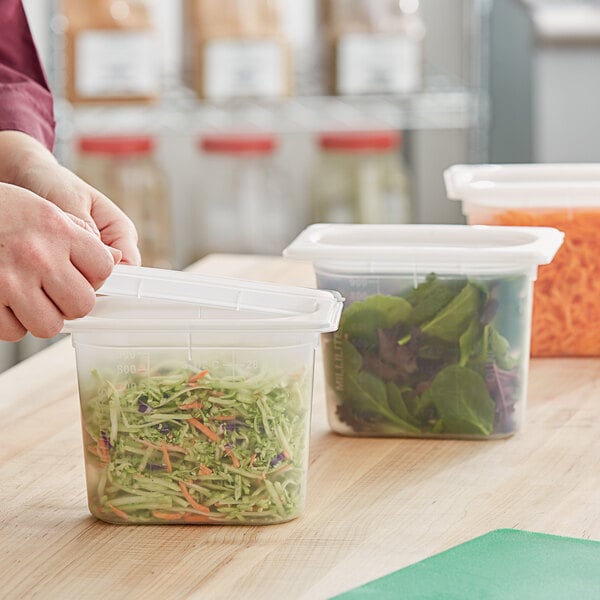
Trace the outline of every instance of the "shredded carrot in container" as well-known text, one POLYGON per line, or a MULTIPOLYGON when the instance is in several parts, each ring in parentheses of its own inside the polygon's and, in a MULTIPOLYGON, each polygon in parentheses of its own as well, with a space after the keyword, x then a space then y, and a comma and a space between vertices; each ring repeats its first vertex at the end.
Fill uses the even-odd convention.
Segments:
POLYGON ((110 459, 109 451, 107 443, 105 438, 101 437, 98 440, 98 448, 99 454, 101 458, 102 463, 108 463, 110 459))
POLYGON ((210 475, 214 472, 209 467, 203 464, 201 464, 198 471, 199 475, 210 475))
POLYGON ((193 508, 203 513, 210 513, 210 509, 194 500, 184 482, 179 481, 179 486, 181 490, 184 497, 193 508))
POLYGON ((184 513, 172 513, 164 512, 156 510, 152 510, 152 514, 155 518, 168 521, 178 520, 184 518, 184 513))
POLYGON ((192 385, 197 384, 198 381, 203 378, 208 374, 208 370, 202 370, 189 378, 188 380, 188 384, 192 385))
POLYGON ((534 289, 534 302, 532 328, 531 355, 538 357, 579 356, 600 356, 600 211, 570 209, 566 210, 542 210, 536 211, 512 210, 495 215, 491 224, 513 226, 548 226, 557 228, 565 233, 565 240, 551 264, 540 267, 534 289))
POLYGON ((111 504, 108 504, 109 507, 114 514, 120 518, 125 520, 129 520, 129 516, 127 513, 116 507, 111 504))
POLYGON ((208 427, 196 419, 195 418, 191 418, 187 421, 207 436, 211 441, 216 442, 219 440, 219 436, 208 427))
POLYGON ((167 446, 164 442, 162 445, 162 451, 165 464, 168 473, 169 473, 173 472, 172 465, 168 451, 167 446))
POLYGON ((183 404, 179 405, 179 409, 182 410, 200 409, 204 408, 204 404, 201 402, 193 402, 191 403, 183 404))
POLYGON ((233 467, 235 468, 239 468, 240 464, 239 460, 233 451, 230 447, 226 447, 225 450, 225 454, 231 458, 233 467))
POLYGON ((207 516, 199 515, 190 513, 186 513, 183 517, 183 521, 186 523, 206 523, 210 522, 210 518, 207 516))

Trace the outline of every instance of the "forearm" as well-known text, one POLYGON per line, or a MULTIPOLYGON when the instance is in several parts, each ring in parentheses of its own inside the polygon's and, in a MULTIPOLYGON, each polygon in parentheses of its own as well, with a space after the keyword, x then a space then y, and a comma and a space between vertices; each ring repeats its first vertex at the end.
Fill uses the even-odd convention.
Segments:
POLYGON ((56 166, 57 162, 54 156, 43 144, 26 133, 7 130, 9 131, 0 131, 0 182, 22 185, 22 181, 29 170, 45 166, 56 166))

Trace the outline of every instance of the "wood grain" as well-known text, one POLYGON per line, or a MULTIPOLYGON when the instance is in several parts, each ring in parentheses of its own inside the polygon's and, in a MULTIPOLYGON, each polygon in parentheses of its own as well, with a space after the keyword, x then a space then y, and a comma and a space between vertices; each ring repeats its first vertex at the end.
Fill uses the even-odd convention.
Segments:
MULTIPOLYGON (((600 359, 549 359, 532 361, 525 431, 508 439, 487 442, 350 438, 330 433, 326 420, 322 364, 317 356, 307 507, 302 517, 282 525, 256 527, 234 526, 114 526, 95 521, 87 511, 74 354, 68 338, 0 375, 0 598, 170 598, 277 598, 324 599, 494 529, 508 527, 600 540, 600 359)), ((287 262, 280 258, 216 255, 195 264, 194 271, 309 286, 315 284, 310 264, 287 262)))

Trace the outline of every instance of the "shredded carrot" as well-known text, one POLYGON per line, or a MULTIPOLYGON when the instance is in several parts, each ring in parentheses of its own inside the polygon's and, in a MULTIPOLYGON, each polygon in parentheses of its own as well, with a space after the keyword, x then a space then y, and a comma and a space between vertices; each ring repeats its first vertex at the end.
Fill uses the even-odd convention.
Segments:
POLYGON ((210 522, 210 520, 208 516, 199 515, 190 513, 185 513, 183 519, 185 523, 205 523, 210 522))
POLYGON ((208 427, 196 419, 195 418, 191 418, 187 421, 207 436, 208 438, 214 442, 216 442, 219 440, 219 436, 208 427))
POLYGON ((125 512, 109 503, 108 506, 114 514, 120 518, 125 520, 129 520, 129 515, 125 512))
POLYGON ((87 445, 87 451, 94 455, 95 456, 100 457, 100 454, 98 449, 97 444, 92 443, 87 445))
POLYGON ((103 437, 99 437, 98 442, 98 448, 101 458, 101 463, 108 463, 110 459, 109 452, 106 441, 103 437))
POLYGON ((251 457, 249 461, 249 466, 253 466, 255 462, 257 457, 256 453, 254 453, 251 457))
POLYGON ((165 443, 163 443, 162 446, 162 451, 164 460, 167 470, 168 473, 172 473, 173 470, 172 465, 168 451, 167 447, 165 443))
POLYGON ((202 475, 210 475, 214 472, 209 467, 203 464, 201 464, 199 468, 199 474, 202 475))
POLYGON ((210 513, 210 509, 207 507, 197 502, 191 495, 188 489, 183 481, 179 481, 179 486, 181 490, 183 495, 190 505, 197 510, 204 513, 210 513))
POLYGON ((531 354, 538 357, 569 356, 600 356, 600 258, 600 211, 573 208, 566 210, 541 210, 535 211, 513 210, 500 213, 493 218, 492 224, 526 226, 553 226, 565 233, 565 240, 551 264, 540 267, 534 289, 534 301, 532 327, 531 354))
POLYGON ((225 449, 225 453, 231 458, 233 467, 235 468, 239 468, 240 466, 240 462, 239 460, 231 448, 227 446, 225 449))
POLYGON ((184 513, 169 513, 156 510, 152 511, 153 516, 159 519, 166 520, 178 520, 184 517, 184 513))
POLYGON ((188 381, 189 385, 197 382, 208 374, 208 370, 202 370, 189 378, 188 381))
POLYGON ((231 421, 236 419, 236 415, 219 415, 213 418, 216 420, 221 421, 231 421))
POLYGON ((186 410, 196 409, 200 409, 204 408, 204 404, 201 402, 192 402, 194 403, 183 404, 179 406, 179 409, 186 410))

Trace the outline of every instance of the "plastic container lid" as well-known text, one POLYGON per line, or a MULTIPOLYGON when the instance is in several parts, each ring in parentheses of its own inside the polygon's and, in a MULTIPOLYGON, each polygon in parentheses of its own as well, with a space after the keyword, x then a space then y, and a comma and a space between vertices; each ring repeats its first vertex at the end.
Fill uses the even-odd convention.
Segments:
POLYGON ((199 145, 204 152, 230 154, 270 154, 277 148, 277 139, 274 135, 266 134, 220 134, 218 135, 211 135, 202 137, 199 141, 199 145))
POLYGON ((522 208, 527 207, 587 207, 600 206, 600 164, 565 164, 470 165, 454 165, 443 172, 448 198, 488 207, 522 208))
POLYGON ((526 269, 550 262, 561 245, 565 235, 556 229, 543 227, 521 227, 450 225, 390 225, 316 224, 308 227, 283 252, 284 256, 295 259, 310 260, 323 267, 347 273, 431 272, 457 274, 494 273, 526 269))
POLYGON ((319 145, 323 150, 332 151, 356 152, 367 151, 382 151, 397 148, 401 142, 401 136, 398 132, 388 131, 360 131, 358 132, 332 132, 322 133, 319 137, 319 145))
POLYGON ((147 154, 153 151, 155 146, 155 141, 153 137, 147 136, 88 136, 78 139, 78 150, 83 153, 91 153, 111 155, 142 155, 147 154))
POLYGON ((96 306, 87 317, 66 322, 64 332, 85 332, 93 329, 142 330, 223 330, 296 331, 300 330, 319 332, 333 331, 337 328, 344 298, 339 293, 300 287, 286 286, 230 278, 206 276, 161 269, 117 265, 97 294, 105 297, 97 298, 96 306), (155 310, 156 304, 150 300, 168 302, 171 310, 163 310, 157 318, 155 310), (132 316, 131 299, 138 313, 132 316), (191 305, 189 311, 182 311, 182 304, 191 305), (206 308, 221 310, 205 311, 206 308))

